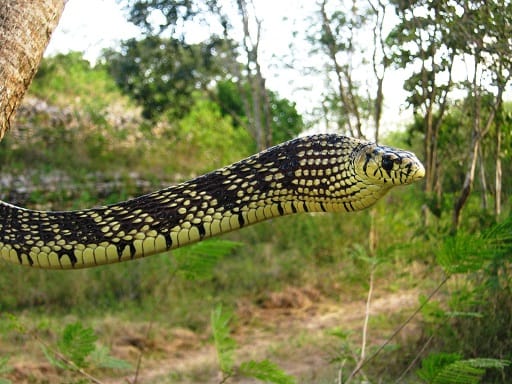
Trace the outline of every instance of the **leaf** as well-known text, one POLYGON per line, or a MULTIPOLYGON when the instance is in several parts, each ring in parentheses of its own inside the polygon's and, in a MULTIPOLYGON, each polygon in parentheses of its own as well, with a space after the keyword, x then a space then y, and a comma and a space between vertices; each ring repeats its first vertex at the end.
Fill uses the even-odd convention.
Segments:
POLYGON ((417 376, 429 383, 436 384, 477 384, 481 381, 486 369, 502 369, 510 364, 510 361, 504 360, 485 358, 481 358, 461 360, 459 354, 437 353, 433 353, 423 360, 421 369, 417 371, 417 376))
POLYGON ((179 272, 184 274, 188 279, 207 279, 212 276, 214 268, 221 259, 231 253, 234 249, 242 244, 237 242, 215 239, 197 243, 188 247, 177 249, 173 254, 178 264, 179 272))
POLYGON ((502 223, 494 226, 489 230, 485 231, 482 235, 478 235, 458 232, 457 235, 449 237, 444 241, 439 253, 437 255, 437 261, 447 273, 464 273, 475 272, 481 269, 485 264, 494 259, 501 256, 506 258, 510 253, 512 241, 512 232, 510 228, 512 224, 512 217, 507 219, 502 223))
POLYGON ((488 358, 474 358, 476 359, 471 359, 465 360, 466 363, 474 367, 485 368, 503 369, 511 364, 511 361, 507 360, 488 358))
POLYGON ((348 330, 350 331, 345 330, 340 327, 335 327, 327 331, 328 334, 337 338, 343 341, 345 341, 349 338, 352 333, 352 331, 348 330))
POLYGON ((252 377, 260 380, 266 382, 280 384, 292 384, 296 383, 296 379, 286 373, 274 363, 268 360, 256 361, 250 360, 252 361, 244 362, 239 366, 239 373, 247 377, 252 377))
POLYGON ((433 381, 434 384, 478 384, 486 370, 482 368, 475 367, 467 363, 467 361, 461 360, 450 364, 444 367, 435 377, 433 381))
POLYGON ((483 267, 485 261, 489 259, 490 255, 489 249, 491 242, 479 236, 462 233, 455 236, 449 237, 444 241, 440 251, 437 255, 437 260, 441 267, 450 274, 476 272, 483 267))
POLYGON ((45 345, 41 344, 41 348, 43 353, 50 364, 60 369, 65 370, 74 370, 75 368, 69 365, 60 358, 58 357, 53 356, 53 354, 45 345))
POLYGON ((233 370, 234 358, 234 353, 236 346, 236 342, 230 335, 229 325, 231 318, 231 314, 223 312, 221 304, 211 312, 211 323, 215 347, 222 372, 230 374, 233 370))
POLYGON ((416 373, 418 377, 429 383, 432 383, 438 374, 441 369, 450 364, 461 359, 461 356, 458 354, 442 353, 432 353, 422 360, 421 367, 416 373))
POLYGON ((85 360, 95 349, 95 344, 97 337, 92 328, 84 328, 81 323, 77 322, 66 326, 58 343, 59 350, 75 364, 79 367, 85 367, 85 360))
POLYGON ((123 370, 130 369, 132 368, 131 364, 121 359, 116 358, 112 356, 107 348, 103 346, 96 346, 96 348, 90 355, 91 360, 96 366, 104 368, 116 369, 123 370))

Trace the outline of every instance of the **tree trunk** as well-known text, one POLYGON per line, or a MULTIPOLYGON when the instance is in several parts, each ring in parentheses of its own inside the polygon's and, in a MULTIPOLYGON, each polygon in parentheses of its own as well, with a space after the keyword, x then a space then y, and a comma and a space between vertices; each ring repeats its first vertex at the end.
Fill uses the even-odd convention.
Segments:
POLYGON ((9 128, 18 107, 36 72, 45 49, 62 13, 65 4, 65 0, 1 0, 0 5, 0 141, 9 128))
POLYGON ((482 199, 482 209, 487 212, 488 206, 488 190, 486 177, 485 164, 484 157, 482 151, 482 146, 480 146, 479 149, 479 159, 480 179, 482 191, 481 195, 482 199))
POLYGON ((496 159, 495 182, 495 215, 497 219, 501 214, 501 204, 502 182, 502 178, 501 155, 501 128, 498 124, 496 135, 496 159))

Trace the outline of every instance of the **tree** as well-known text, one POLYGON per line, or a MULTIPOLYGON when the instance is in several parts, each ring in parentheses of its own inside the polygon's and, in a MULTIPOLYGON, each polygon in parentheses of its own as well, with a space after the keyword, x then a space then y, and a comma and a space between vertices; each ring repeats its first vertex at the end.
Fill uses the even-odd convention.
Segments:
POLYGON ((188 44, 179 39, 154 36, 147 36, 141 40, 131 39, 122 42, 119 50, 106 50, 103 55, 103 62, 120 88, 142 106, 144 118, 154 119, 164 111, 172 110, 175 118, 182 118, 190 109, 190 99, 193 92, 199 89, 206 89, 212 80, 225 75, 223 61, 219 56, 229 44, 222 40, 213 38, 206 42, 198 44, 188 44))
POLYGON ((385 15, 385 5, 379 1, 360 1, 346 2, 322 0, 318 5, 319 9, 307 33, 307 39, 311 45, 311 53, 320 56, 325 65, 322 69, 314 68, 314 72, 326 77, 327 84, 323 102, 323 112, 328 124, 335 120, 337 130, 355 137, 363 137, 369 134, 376 140, 378 140, 384 95, 382 89, 384 77, 388 64, 382 35, 385 15), (367 34, 371 30, 372 40, 368 41, 367 34), (371 72, 375 76, 367 76, 371 72))
POLYGON ((63 11, 64 5, 64 0, 43 0, 35 2, 27 0, 8 0, 0 2, 0 141, 9 128, 19 105, 36 72, 44 51, 63 11))
MULTIPOLYGON (((453 4, 449 2, 425 0, 417 0, 409 2, 398 0, 390 0, 396 13, 400 17, 400 21, 388 35, 387 42, 393 53, 393 61, 398 67, 412 69, 412 75, 406 80, 404 87, 409 93, 408 102, 415 112, 423 116, 424 152, 426 169, 425 184, 425 190, 427 197, 434 201, 440 202, 442 192, 440 174, 440 166, 438 142, 439 132, 448 104, 448 96, 453 87, 452 72, 456 50, 456 45, 464 42, 455 40, 451 34, 452 28, 458 20, 453 4)), ((436 210, 441 209, 437 205, 436 210)))
MULTIPOLYGON (((274 145, 298 136, 304 130, 305 126, 302 115, 298 113, 295 103, 287 99, 280 98, 278 94, 270 90, 266 90, 269 104, 271 135, 269 145, 274 145)), ((220 106, 223 116, 228 115, 233 119, 235 127, 242 127, 252 134, 252 132, 248 127, 248 119, 246 105, 252 105, 252 94, 250 85, 246 83, 239 85, 230 80, 224 80, 217 83, 216 95, 211 95, 220 106)))
POLYGON ((470 2, 460 0, 458 5, 463 12, 458 23, 453 27, 453 33, 466 43, 460 47, 460 53, 471 57, 473 61, 472 79, 468 83, 468 99, 474 101, 471 109, 472 123, 471 144, 468 150, 468 162, 465 178, 459 195, 455 202, 453 212, 452 227, 454 231, 458 228, 462 210, 471 192, 473 186, 478 158, 481 151, 482 141, 494 125, 496 129, 496 140, 495 213, 499 216, 501 203, 501 128, 503 109, 503 94, 512 77, 512 45, 510 17, 512 16, 512 4, 504 0, 488 1, 479 0, 470 2), (489 112, 486 117, 482 116, 483 100, 485 95, 491 95, 491 101, 488 107, 489 112), (494 93, 487 92, 489 85, 495 89, 494 93), (490 85, 484 80, 487 76, 492 80, 490 85))
POLYGON ((237 82, 240 94, 244 96, 243 102, 247 124, 247 128, 256 141, 258 149, 262 149, 272 144, 272 118, 270 101, 266 87, 266 82, 263 76, 259 58, 260 33, 262 22, 257 16, 252 1, 239 0, 231 2, 221 2, 214 0, 204 1, 200 0, 192 1, 186 1, 176 0, 164 2, 156 0, 129 0, 128 4, 130 20, 140 27, 148 34, 159 34, 166 33, 182 41, 186 40, 186 26, 191 23, 205 21, 210 27, 210 33, 209 40, 217 40, 221 34, 223 40, 231 42, 226 68, 231 72, 231 78, 237 82), (243 37, 236 42, 228 38, 229 34, 233 31, 235 23, 241 24, 241 32, 243 37), (155 14, 159 14, 163 20, 157 28, 151 21, 155 14), (235 14, 239 15, 239 20, 230 18, 228 14, 235 14), (227 12, 224 8, 231 7, 227 12))

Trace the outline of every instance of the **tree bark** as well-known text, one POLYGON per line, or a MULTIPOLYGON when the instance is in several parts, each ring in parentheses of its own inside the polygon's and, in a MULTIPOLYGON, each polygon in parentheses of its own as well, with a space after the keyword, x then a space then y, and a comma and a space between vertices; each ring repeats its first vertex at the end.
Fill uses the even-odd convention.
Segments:
POLYGON ((45 49, 62 13, 65 4, 65 0, 1 0, 0 5, 0 141, 10 127, 18 107, 36 72, 45 49))
POLYGON ((501 205, 502 183, 502 177, 501 154, 501 128, 498 124, 496 135, 496 158, 495 181, 495 215, 497 219, 501 214, 501 205))

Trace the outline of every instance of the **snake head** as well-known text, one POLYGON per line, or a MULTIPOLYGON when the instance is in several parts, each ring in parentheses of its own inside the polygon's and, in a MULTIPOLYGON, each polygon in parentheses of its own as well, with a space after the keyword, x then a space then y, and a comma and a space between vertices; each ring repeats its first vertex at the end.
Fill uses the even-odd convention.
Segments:
POLYGON ((423 165, 416 156, 411 152, 390 147, 377 145, 378 144, 371 144, 363 145, 355 158, 355 163, 357 171, 376 184, 397 185, 403 185, 410 184, 423 178, 425 174, 425 169, 423 165))

